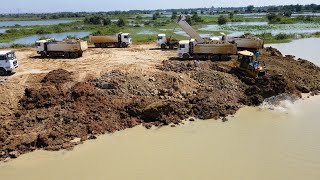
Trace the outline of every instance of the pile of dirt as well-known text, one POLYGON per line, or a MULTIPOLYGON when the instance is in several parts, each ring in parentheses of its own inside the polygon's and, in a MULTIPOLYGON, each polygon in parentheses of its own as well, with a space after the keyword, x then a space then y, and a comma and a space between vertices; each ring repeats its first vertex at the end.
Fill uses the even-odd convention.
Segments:
POLYGON ((51 71, 43 78, 44 79, 40 82, 43 83, 49 83, 58 84, 67 82, 72 80, 72 73, 69 72, 63 69, 59 69, 51 71))
POLYGON ((101 134, 110 133, 132 127, 141 124, 148 128, 152 126, 160 126, 172 124, 178 124, 188 117, 193 117, 203 119, 215 119, 224 118, 235 113, 239 108, 245 105, 259 105, 266 99, 283 94, 300 96, 301 92, 320 90, 320 68, 305 60, 295 60, 290 57, 272 56, 276 50, 265 49, 262 53, 261 57, 267 64, 269 68, 269 76, 261 78, 250 78, 234 70, 233 66, 235 58, 228 62, 194 61, 165 61, 151 73, 120 71, 116 70, 105 73, 99 78, 82 82, 76 82, 70 72, 60 69, 49 72, 42 80, 40 85, 25 89, 23 97, 20 99, 18 108, 13 110, 12 116, 5 116, 11 120, 0 121, 0 160, 17 157, 21 154, 37 149, 56 150, 70 148, 88 139, 92 139, 101 134))

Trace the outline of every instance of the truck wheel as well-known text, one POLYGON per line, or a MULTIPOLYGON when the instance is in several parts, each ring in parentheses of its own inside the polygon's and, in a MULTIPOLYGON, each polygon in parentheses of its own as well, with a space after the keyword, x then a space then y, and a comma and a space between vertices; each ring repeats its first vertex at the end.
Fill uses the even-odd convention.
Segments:
POLYGON ((187 54, 183 54, 183 60, 188 60, 189 59, 189 55, 187 54))
POLYGON ((124 41, 121 45, 122 48, 126 48, 127 46, 127 45, 124 41))
POLYGON ((6 76, 7 75, 7 71, 3 68, 0 68, 0 76, 6 76))
POLYGON ((70 58, 74 59, 77 58, 77 54, 75 53, 70 53, 70 58))
POLYGON ((228 61, 229 59, 228 55, 221 55, 221 57, 220 57, 222 61, 228 61))
POLYGON ((65 53, 64 54, 64 58, 69 59, 70 58, 70 54, 67 52, 65 53))
POLYGON ((45 52, 41 52, 40 54, 42 58, 45 58, 47 56, 45 52))
POLYGON ((49 55, 50 58, 54 58, 55 57, 55 53, 54 52, 50 52, 49 55))
POLYGON ((220 60, 220 56, 218 55, 214 55, 210 57, 211 61, 219 61, 220 60))
POLYGON ((165 44, 161 44, 161 49, 166 49, 166 45, 165 44))
POLYGON ((169 45, 169 49, 174 49, 174 45, 169 45))
POLYGON ((100 44, 98 43, 96 43, 94 44, 96 48, 100 48, 100 44))
POLYGON ((102 48, 106 48, 106 44, 105 43, 101 43, 100 47, 102 48))
POLYGON ((193 58, 195 60, 200 60, 199 55, 194 55, 193 58))

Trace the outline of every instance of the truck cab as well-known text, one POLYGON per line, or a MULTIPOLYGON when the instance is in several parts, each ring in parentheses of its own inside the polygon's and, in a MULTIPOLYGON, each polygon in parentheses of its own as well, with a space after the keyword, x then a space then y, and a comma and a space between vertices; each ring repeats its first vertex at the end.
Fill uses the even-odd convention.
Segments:
POLYGON ((183 59, 185 60, 189 59, 190 55, 190 51, 189 53, 190 47, 189 48, 190 41, 188 40, 181 40, 183 41, 179 41, 178 53, 178 57, 183 59))
POLYGON ((10 73, 17 69, 18 67, 18 62, 15 53, 15 51, 9 50, 7 51, 0 51, 0 75, 3 76, 8 74, 6 73, 10 73))
POLYGON ((158 34, 157 37, 157 46, 161 47, 164 46, 165 48, 167 41, 166 34, 158 34))
POLYGON ((118 35, 121 43, 122 48, 124 45, 127 47, 132 44, 132 39, 130 34, 128 33, 121 33, 118 35))
POLYGON ((43 40, 39 40, 35 42, 35 46, 38 54, 45 55, 46 55, 47 51, 47 44, 48 42, 52 42, 56 39, 47 39, 43 40))

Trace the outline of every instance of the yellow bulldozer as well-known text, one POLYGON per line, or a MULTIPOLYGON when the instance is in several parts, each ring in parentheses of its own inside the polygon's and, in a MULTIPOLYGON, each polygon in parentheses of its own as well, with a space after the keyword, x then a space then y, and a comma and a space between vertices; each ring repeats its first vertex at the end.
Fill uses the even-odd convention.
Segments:
POLYGON ((244 50, 246 51, 238 51, 238 59, 236 65, 237 68, 246 73, 250 76, 254 78, 265 76, 266 76, 267 72, 267 70, 266 66, 264 62, 260 63, 258 60, 254 60, 254 53, 244 50))

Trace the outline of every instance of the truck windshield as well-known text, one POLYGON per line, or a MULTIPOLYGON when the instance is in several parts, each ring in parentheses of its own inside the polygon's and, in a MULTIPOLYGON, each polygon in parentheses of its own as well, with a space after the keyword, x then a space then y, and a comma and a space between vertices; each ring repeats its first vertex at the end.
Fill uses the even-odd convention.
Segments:
POLYGON ((7 56, 1 55, 0 56, 0 60, 7 60, 6 57, 7 56))
POLYGON ((40 46, 40 43, 35 43, 36 48, 37 47, 40 46))
POLYGON ((162 39, 162 36, 158 36, 158 40, 162 39))
POLYGON ((126 39, 128 39, 132 36, 128 35, 125 35, 124 38, 126 39))
POLYGON ((16 58, 16 57, 14 53, 8 53, 7 56, 9 60, 12 60, 16 58))
POLYGON ((185 44, 182 44, 178 47, 181 48, 185 48, 185 44))

